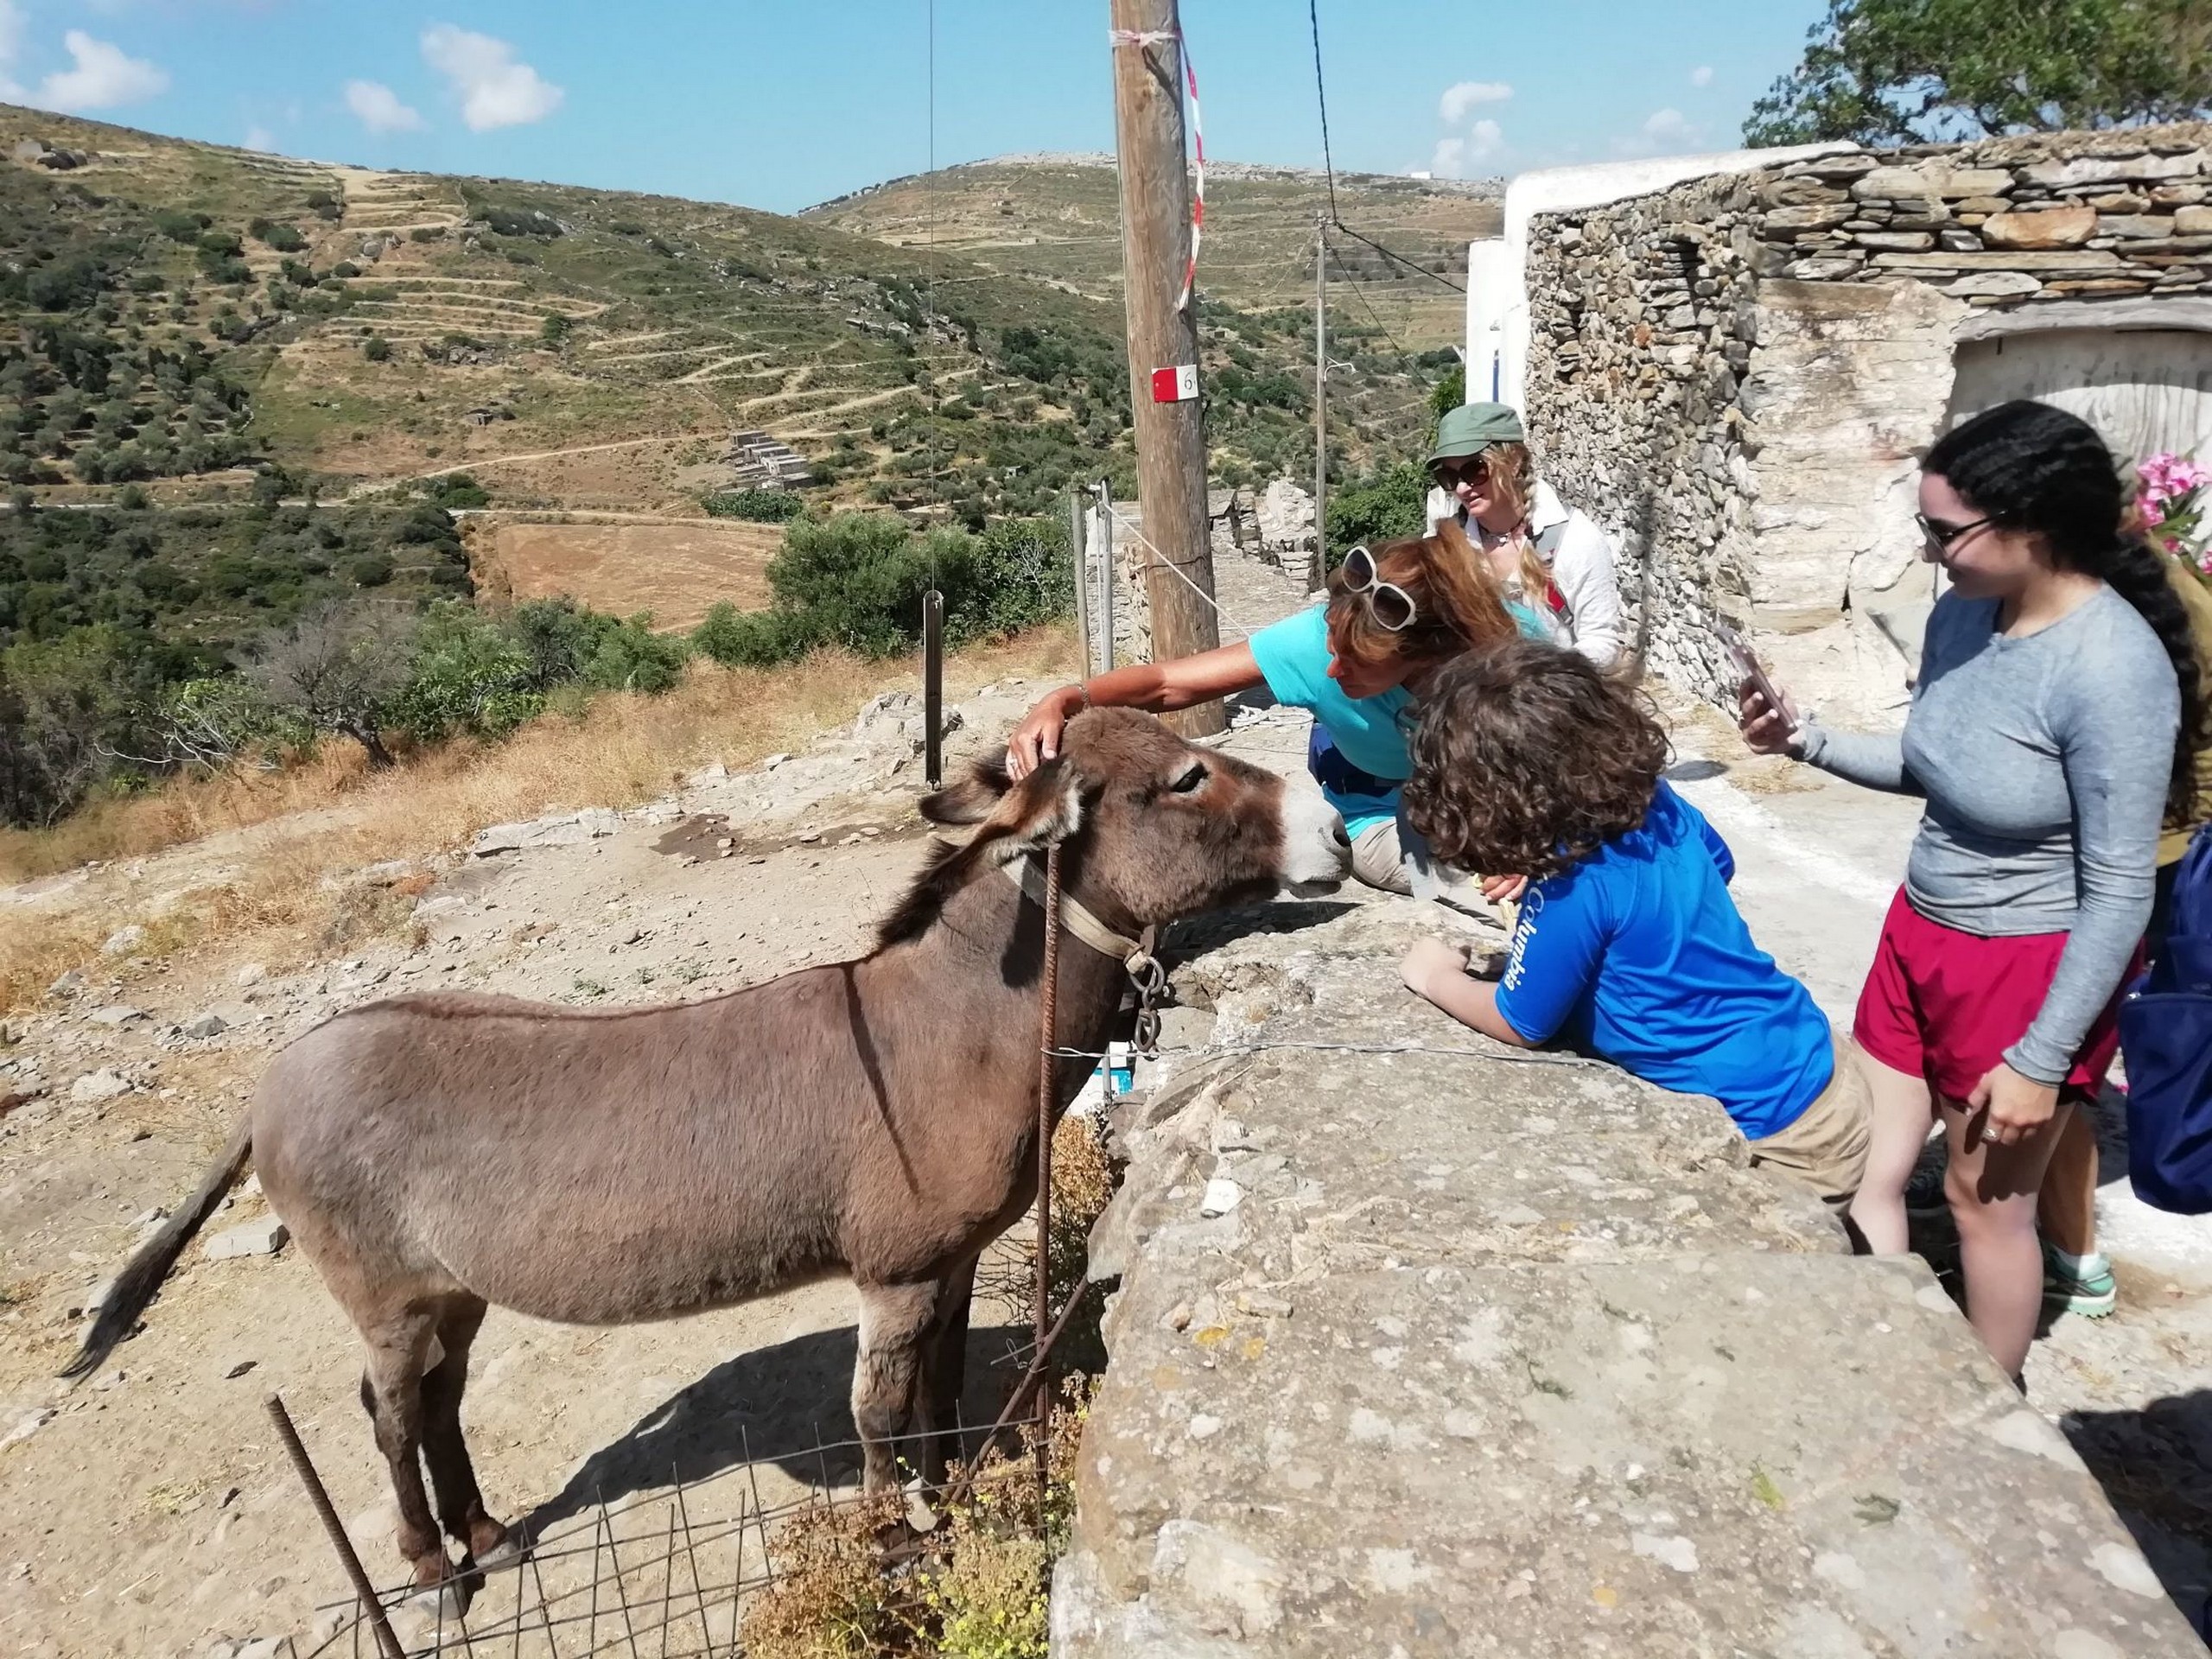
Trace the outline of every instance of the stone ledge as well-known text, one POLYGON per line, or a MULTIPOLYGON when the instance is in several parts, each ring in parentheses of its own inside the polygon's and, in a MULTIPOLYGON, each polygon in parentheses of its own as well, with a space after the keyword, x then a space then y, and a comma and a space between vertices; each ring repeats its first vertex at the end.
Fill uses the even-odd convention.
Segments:
POLYGON ((1786 1659, 1982 1651, 2085 1659, 2186 1652, 2192 1637, 2063 1439, 2017 1397, 1920 1262, 1851 1258, 1816 1202, 1745 1166, 1743 1146, 1713 1103, 1664 1094, 1608 1071, 1514 1063, 1399 989, 1395 958, 1415 931, 1448 928, 1439 912, 1402 902, 1304 909, 1296 931, 1248 913, 1185 937, 1178 988, 1212 1016, 1214 1048, 1117 1125, 1133 1154, 1128 1183, 1097 1236, 1096 1263, 1123 1275, 1106 1325, 1112 1361, 1084 1431, 1075 1543, 1054 1584, 1054 1653, 1091 1659, 1243 1654, 1699 1655, 1758 1651, 1786 1659), (1224 1179, 1239 1194, 1224 1214, 1209 1188, 1224 1179))

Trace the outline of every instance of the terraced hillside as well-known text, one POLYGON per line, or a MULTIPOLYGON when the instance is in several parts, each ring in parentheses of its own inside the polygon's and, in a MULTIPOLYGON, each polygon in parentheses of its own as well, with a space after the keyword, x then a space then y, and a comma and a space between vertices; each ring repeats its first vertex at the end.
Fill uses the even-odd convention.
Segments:
MULTIPOLYGON (((1052 278, 1074 291, 1119 302, 1121 277, 1118 175, 1110 156, 1071 155, 997 158, 895 180, 806 209, 802 217, 900 246, 931 248, 1002 272, 1052 278)), ((1311 305, 1314 219, 1330 206, 1325 175, 1302 169, 1229 163, 1210 167, 1199 286, 1215 302, 1241 309, 1311 305)), ((1463 280, 1467 241, 1500 233, 1502 181, 1425 180, 1379 175, 1338 175, 1335 188, 1337 211, 1345 224, 1421 268, 1463 280)), ((1349 321, 1365 321, 1370 305, 1398 339, 1417 352, 1450 345, 1465 333, 1460 297, 1348 236, 1332 238, 1332 276, 1357 286, 1340 296, 1349 321)))
MULTIPOLYGON (((803 219, 664 197, 309 163, 0 105, 0 241, 16 276, 0 284, 0 321, 30 343, 9 476, 54 497, 142 479, 159 494, 205 493, 179 481, 264 460, 324 480, 324 495, 467 470, 503 505, 686 512, 720 480, 729 432, 760 429, 792 444, 813 466, 819 499, 988 517, 1050 510, 1075 476, 1130 474, 1127 377, 1112 281, 1086 291, 1026 251, 971 236, 973 258, 896 228, 899 203, 944 193, 912 181, 803 219), (90 338, 113 360, 96 389, 79 386, 62 363, 90 338)), ((1311 398, 1311 325, 1303 306, 1271 303, 1300 285, 1303 175, 1231 168, 1217 181, 1207 274, 1248 265, 1249 280, 1205 296, 1210 446, 1218 476, 1236 482, 1304 468, 1311 398)), ((1352 470, 1409 441, 1452 329, 1406 283, 1399 300, 1380 282, 1361 283, 1332 321, 1336 442, 1352 470)), ((1007 166, 951 171, 978 202, 1016 201, 1012 222, 1111 227, 1111 168, 1007 166)), ((1399 243, 1440 263, 1495 208, 1464 190, 1370 180, 1342 186, 1348 213, 1400 201, 1399 243)), ((1112 269, 1077 238, 1053 251, 1074 271, 1112 269)))

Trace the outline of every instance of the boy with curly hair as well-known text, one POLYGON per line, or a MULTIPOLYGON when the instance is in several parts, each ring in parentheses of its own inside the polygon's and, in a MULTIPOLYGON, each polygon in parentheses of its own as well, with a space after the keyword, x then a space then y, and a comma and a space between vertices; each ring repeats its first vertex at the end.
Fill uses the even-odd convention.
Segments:
POLYGON ((1870 1138, 1870 1099, 1856 1064, 1804 987, 1757 947, 1727 889, 1734 862, 1724 841, 1662 779, 1668 740, 1640 695, 1578 655, 1537 641, 1508 641, 1465 656, 1439 672, 1423 698, 1403 799, 1406 815, 1441 859, 1459 868, 1525 873, 1529 879, 1502 978, 1495 984, 1469 976, 1466 952, 1431 938, 1416 944, 1402 963, 1406 986, 1467 1025, 1507 1044, 1530 1048, 1559 1036, 1668 1090, 1717 1097, 1751 1144, 1752 1163, 1770 1165, 1809 1185, 1840 1214, 1859 1186, 1870 1138))

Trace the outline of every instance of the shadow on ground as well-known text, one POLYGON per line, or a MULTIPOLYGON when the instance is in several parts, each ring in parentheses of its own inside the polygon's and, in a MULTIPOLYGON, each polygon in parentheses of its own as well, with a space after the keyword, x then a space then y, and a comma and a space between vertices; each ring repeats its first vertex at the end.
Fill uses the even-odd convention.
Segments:
MULTIPOLYGON (((848 1402, 856 1351, 856 1327, 846 1326, 805 1335, 728 1358, 641 1418, 630 1430, 587 1459, 559 1493, 537 1506, 521 1523, 528 1536, 540 1537, 560 1522, 636 1493, 664 1489, 678 1479, 689 1486, 750 1462, 772 1464, 792 1479, 820 1489, 857 1482, 861 1461, 848 1402)), ((1027 1346, 1031 1332, 1009 1326, 970 1330, 962 1421, 988 1427, 1020 1373, 1007 1357, 1027 1346)))

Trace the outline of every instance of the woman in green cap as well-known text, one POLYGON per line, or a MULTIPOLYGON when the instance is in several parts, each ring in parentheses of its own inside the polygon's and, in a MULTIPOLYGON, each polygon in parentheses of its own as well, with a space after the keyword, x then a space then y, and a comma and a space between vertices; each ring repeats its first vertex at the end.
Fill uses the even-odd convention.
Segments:
POLYGON ((1432 532, 1440 522, 1455 522, 1484 556, 1508 599, 1528 605, 1545 620, 1552 638, 1605 669, 1615 665, 1624 651, 1622 607, 1615 576, 1613 549, 1602 531, 1584 512, 1564 506, 1549 486, 1536 477, 1522 419, 1510 405, 1475 402, 1453 409, 1443 416, 1427 465, 1435 486, 1427 498, 1427 516, 1432 532))

